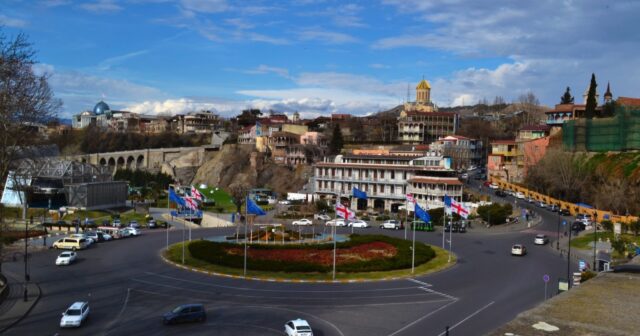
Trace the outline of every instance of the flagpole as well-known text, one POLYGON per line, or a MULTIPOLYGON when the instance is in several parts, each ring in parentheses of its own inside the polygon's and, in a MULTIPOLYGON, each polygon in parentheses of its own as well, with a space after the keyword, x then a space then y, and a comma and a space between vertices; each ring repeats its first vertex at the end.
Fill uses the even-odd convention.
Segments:
MULTIPOLYGON (((336 210, 336 212, 335 221, 332 229, 333 249, 333 265, 332 278, 335 282, 336 274, 336 246, 337 248, 336 239, 336 234, 337 222, 338 214, 336 210)), ((337 205, 340 204, 340 196, 341 195, 337 194, 336 208, 337 210, 337 205)), ((345 217, 348 217, 348 211, 347 214, 345 217)), ((346 222, 347 218, 345 218, 346 222)))
POLYGON ((247 269, 247 218, 247 204, 248 198, 249 197, 245 196, 245 213, 244 242, 244 269, 243 276, 246 277, 247 269))
MULTIPOLYGON (((406 194, 405 196, 405 208, 406 214, 405 219, 408 223, 409 214, 408 207, 408 200, 406 198, 406 194)), ((406 241, 407 237, 407 228, 405 224, 404 233, 404 238, 406 241)), ((414 208, 414 215, 415 213, 415 206, 414 208)))
POLYGON ((446 221, 446 203, 443 207, 443 225, 442 236, 443 234, 442 243, 442 248, 445 249, 445 237, 446 231, 445 233, 446 221))
POLYGON ((182 264, 186 263, 185 262, 185 225, 187 224, 183 223, 182 238, 182 264))
POLYGON ((415 265, 415 227, 416 215, 416 211, 417 201, 414 200, 414 217, 412 225, 413 229, 413 234, 412 240, 413 238, 412 247, 412 268, 411 272, 412 274, 414 273, 415 265))
MULTIPOLYGON (((449 248, 448 264, 451 260, 452 246, 452 236, 453 228, 451 224, 450 231, 449 248)), ((452 222, 453 216, 453 212, 452 210, 451 220, 452 222)), ((453 203, 452 201, 451 203, 453 203)))

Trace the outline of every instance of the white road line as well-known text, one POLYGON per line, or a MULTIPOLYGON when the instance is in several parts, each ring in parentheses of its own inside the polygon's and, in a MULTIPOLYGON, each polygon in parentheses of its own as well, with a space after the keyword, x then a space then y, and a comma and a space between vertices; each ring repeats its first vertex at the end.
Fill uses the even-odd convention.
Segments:
MULTIPOLYGON (((223 288, 241 290, 263 292, 274 292, 297 293, 335 293, 368 292, 377 292, 412 289, 416 287, 400 287, 392 288, 370 289, 356 289, 334 290, 312 290, 272 289, 261 289, 242 287, 223 285, 207 282, 187 280, 182 278, 173 277, 151 272, 144 272, 147 274, 155 277, 159 277, 177 281, 196 284, 206 286, 223 288)), ((344 283, 330 283, 334 285, 339 285, 344 283)))
MULTIPOLYGON (((453 330, 455 328, 466 321, 495 303, 495 301, 492 301, 492 302, 477 310, 476 311, 457 323, 449 328, 449 331, 453 330)), ((441 336, 445 335, 446 332, 442 332, 442 333, 437 336, 441 336)))
POLYGON ((109 331, 116 321, 120 320, 120 319, 126 309, 128 302, 130 296, 131 288, 127 288, 127 294, 125 298, 125 300, 121 309, 116 318, 109 323, 106 328, 106 332, 105 335, 107 335, 111 332, 109 331))
MULTIPOLYGON (((346 305, 340 304, 324 305, 320 303, 310 304, 292 304, 296 306, 319 306, 336 307, 334 306, 345 307, 372 306, 389 305, 398 305, 422 303, 443 302, 450 301, 448 300, 424 300, 420 301, 398 302, 392 303, 388 302, 382 303, 377 303, 346 305)), ((131 281, 179 290, 190 292, 208 294, 214 295, 210 291, 193 289, 170 285, 156 283, 133 278, 131 281)), ((289 299, 292 297, 270 296, 255 296, 224 293, 220 296, 245 298, 250 299, 289 299)), ((349 297, 349 300, 360 299, 385 299, 410 297, 415 298, 417 294, 409 294, 405 295, 401 295, 368 297, 349 297)), ((331 297, 315 298, 304 297, 304 300, 312 301, 327 300, 334 300, 336 299, 331 297)), ((133 289, 137 291, 143 291, 139 289, 133 289)))
POLYGON ((439 311, 458 301, 451 301, 451 302, 431 312, 412 322, 408 324, 402 328, 388 335, 389 336, 394 336, 416 324, 428 317, 438 312, 439 311))
POLYGON ((432 285, 428 283, 420 281, 416 279, 411 278, 407 278, 406 280, 416 283, 422 286, 431 287, 432 285))
POLYGON ((418 287, 418 288, 427 292, 428 292, 446 297, 452 300, 457 300, 459 299, 455 297, 444 293, 440 292, 424 287, 418 287))

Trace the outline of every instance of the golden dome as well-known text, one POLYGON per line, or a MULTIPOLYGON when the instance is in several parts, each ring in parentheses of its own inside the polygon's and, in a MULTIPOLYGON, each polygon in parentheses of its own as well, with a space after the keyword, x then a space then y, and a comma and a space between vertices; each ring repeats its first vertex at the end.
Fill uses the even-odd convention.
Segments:
POLYGON ((429 90, 431 89, 430 85, 427 81, 423 79, 417 86, 416 88, 417 90, 421 90, 425 89, 429 90))

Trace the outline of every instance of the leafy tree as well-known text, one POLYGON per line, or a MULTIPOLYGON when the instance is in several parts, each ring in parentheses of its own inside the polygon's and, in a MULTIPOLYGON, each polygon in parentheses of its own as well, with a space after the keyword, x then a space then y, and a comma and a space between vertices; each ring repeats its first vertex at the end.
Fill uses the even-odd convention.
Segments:
POLYGON ((504 224, 507 218, 511 215, 513 210, 511 204, 509 203, 502 204, 498 203, 494 203, 492 204, 478 207, 477 211, 481 218, 485 221, 492 225, 504 224))
POLYGON ((574 103, 574 98, 571 94, 570 89, 570 87, 567 87, 565 92, 563 96, 562 95, 560 104, 570 104, 574 103))
POLYGON ((333 130, 332 137, 329 144, 329 150, 330 154, 339 154, 343 147, 343 137, 341 132, 340 125, 336 123, 333 130))
POLYGON ((621 238, 620 238, 613 240, 611 243, 613 249, 621 255, 625 255, 624 254, 626 250, 626 246, 627 242, 623 239, 621 238))
POLYGON ((631 222, 629 225, 629 229, 634 232, 634 236, 638 236, 638 234, 640 231, 640 220, 636 220, 638 221, 631 222))
POLYGON ((585 116, 587 119, 591 119, 595 116, 595 112, 597 105, 596 94, 597 82, 596 84, 595 74, 592 73, 592 75, 587 97, 585 112, 585 116))

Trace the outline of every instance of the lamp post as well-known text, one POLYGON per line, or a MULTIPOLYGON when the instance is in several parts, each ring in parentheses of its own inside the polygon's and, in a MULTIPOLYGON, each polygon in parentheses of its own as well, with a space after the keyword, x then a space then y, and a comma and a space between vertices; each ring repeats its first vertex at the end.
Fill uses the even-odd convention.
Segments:
POLYGON ((570 246, 571 240, 571 236, 573 227, 569 227, 569 236, 568 245, 567 264, 567 282, 569 290, 571 287, 571 274, 570 270, 571 250, 571 244, 570 246))
POLYGON ((594 233, 593 252, 593 263, 592 270, 596 271, 597 253, 596 249, 597 239, 597 213, 595 213, 594 216, 594 223, 593 221, 594 227, 594 233))
POLYGON ((557 236, 556 245, 556 249, 559 250, 560 231, 560 224, 561 218, 560 213, 558 213, 557 222, 557 236))
MULTIPOLYGON (((28 223, 25 219, 25 234, 24 243, 25 241, 24 250, 24 275, 25 279, 24 294, 24 302, 28 301, 28 283, 30 279, 30 277, 28 273, 28 223)), ((33 216, 31 216, 30 219, 31 225, 33 221, 33 216)))

